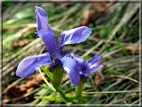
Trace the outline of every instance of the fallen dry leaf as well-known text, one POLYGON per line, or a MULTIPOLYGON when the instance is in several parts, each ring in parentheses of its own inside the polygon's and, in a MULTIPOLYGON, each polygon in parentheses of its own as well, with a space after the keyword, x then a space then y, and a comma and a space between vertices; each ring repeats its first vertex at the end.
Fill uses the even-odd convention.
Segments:
MULTIPOLYGON (((65 4, 65 3, 61 2, 55 2, 54 5, 58 5, 65 4)), ((70 3, 66 3, 66 5, 66 6, 70 6, 72 4, 70 3)))
POLYGON ((107 67, 105 64, 101 69, 96 72, 94 82, 96 86, 99 86, 104 79, 105 79, 102 73, 103 73, 103 72, 107 67))
POLYGON ((23 40, 18 40, 20 41, 14 40, 11 45, 14 49, 15 48, 22 47, 28 44, 34 40, 30 39, 25 39, 23 40))
POLYGON ((107 12, 109 7, 110 7, 115 3, 92 3, 92 5, 93 9, 97 12, 107 12))
POLYGON ((94 17, 96 13, 94 10, 86 10, 83 15, 82 25, 85 26, 89 24, 89 23, 94 17))
POLYGON ((94 20, 97 15, 97 14, 104 13, 108 12, 109 10, 108 11, 109 7, 110 7, 115 3, 92 3, 92 5, 93 9, 87 10, 85 11, 83 15, 83 19, 81 24, 84 26, 87 26, 88 25, 90 21, 94 20))
MULTIPOLYGON (((36 74, 38 75, 34 78, 30 80, 26 83, 24 84, 20 87, 19 85, 15 85, 6 91, 6 95, 10 98, 14 98, 19 97, 25 94, 30 92, 39 87, 39 86, 43 81, 43 79, 41 75, 40 74, 36 74)), ((45 75, 47 74, 43 73, 45 77, 45 75)), ((46 76, 45 78, 48 80, 48 79, 46 76)))
POLYGON ((126 49, 124 50, 128 51, 135 52, 139 51, 139 46, 128 46, 124 48, 126 49))
POLYGON ((14 86, 10 88, 10 89, 6 91, 6 95, 10 98, 14 98, 24 95, 26 92, 26 90, 21 90, 19 86, 20 85, 14 85, 14 86))

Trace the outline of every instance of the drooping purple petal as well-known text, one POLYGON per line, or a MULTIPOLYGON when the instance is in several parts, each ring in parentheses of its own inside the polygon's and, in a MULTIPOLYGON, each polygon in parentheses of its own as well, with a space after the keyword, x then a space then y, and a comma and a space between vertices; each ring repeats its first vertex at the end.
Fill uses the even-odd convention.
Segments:
POLYGON ((78 62, 78 65, 83 72, 86 68, 85 65, 85 60, 79 56, 77 55, 73 55, 75 54, 72 55, 74 59, 78 62))
POLYGON ((72 86, 75 87, 79 85, 80 83, 80 79, 78 66, 77 61, 69 57, 62 57, 58 59, 62 62, 62 63, 64 70, 69 74, 72 86))
POLYGON ((85 41, 89 36, 92 32, 92 29, 85 26, 83 26, 81 27, 76 28, 66 31, 64 31, 61 36, 61 38, 60 45, 61 43, 60 47, 61 47, 67 44, 79 43, 85 41))
POLYGON ((89 75, 90 75, 95 72, 97 71, 105 65, 103 64, 99 65, 98 65, 94 67, 93 68, 89 73, 89 75))
MULTIPOLYGON (((55 52, 57 54, 59 54, 58 45, 57 40, 55 36, 48 23, 48 16, 46 11, 40 7, 36 6, 35 8, 36 8, 37 25, 37 30, 39 35, 43 40, 49 53, 52 54, 55 52), (57 52, 54 51, 56 50, 57 52)), ((53 54, 53 57, 56 57, 56 55, 54 56, 53 54)))
POLYGON ((53 64, 53 63, 50 57, 49 53, 45 53, 40 55, 34 56, 30 56, 23 59, 19 64, 16 71, 16 76, 27 78, 33 74, 37 72, 36 71, 40 66, 48 64, 53 64))
POLYGON ((86 64, 86 71, 88 71, 97 65, 102 58, 104 56, 102 55, 94 57, 93 58, 89 60, 86 64))

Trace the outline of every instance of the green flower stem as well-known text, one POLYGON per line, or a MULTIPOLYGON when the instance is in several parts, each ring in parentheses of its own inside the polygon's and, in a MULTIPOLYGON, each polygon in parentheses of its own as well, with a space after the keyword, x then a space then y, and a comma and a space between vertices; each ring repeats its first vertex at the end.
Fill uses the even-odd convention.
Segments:
POLYGON ((60 68, 60 66, 56 68, 54 72, 55 73, 52 73, 43 67, 41 67, 41 69, 45 72, 49 79, 51 83, 50 85, 47 80, 46 80, 42 74, 40 68, 39 70, 39 71, 43 77, 46 83, 51 87, 52 87, 53 90, 57 92, 58 94, 59 92, 59 94, 64 101, 66 103, 67 103, 65 94, 64 93, 61 89, 60 87, 61 81, 63 77, 63 69, 60 68), (52 86, 51 85, 52 83, 52 86))
POLYGON ((76 98, 80 98, 83 90, 84 82, 81 81, 79 85, 77 86, 75 90, 76 92, 76 98))

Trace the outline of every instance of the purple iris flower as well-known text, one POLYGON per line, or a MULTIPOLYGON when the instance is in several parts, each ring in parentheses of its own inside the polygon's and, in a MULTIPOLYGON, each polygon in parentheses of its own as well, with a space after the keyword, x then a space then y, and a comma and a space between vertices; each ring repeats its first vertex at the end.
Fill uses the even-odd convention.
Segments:
POLYGON ((74 59, 78 62, 79 70, 79 74, 81 78, 81 81, 85 82, 90 75, 96 71, 98 71, 102 66, 103 68, 104 64, 98 65, 99 61, 102 59, 103 55, 98 56, 94 57, 91 59, 85 64, 85 60, 79 56, 77 55, 72 54, 71 56, 74 58, 72 59, 74 59))
POLYGON ((72 86, 75 87, 79 85, 80 83, 79 69, 77 65, 77 61, 74 59, 70 57, 64 56, 62 54, 62 46, 69 44, 79 43, 85 41, 89 36, 92 32, 91 28, 84 26, 76 28, 66 31, 64 31, 61 35, 60 45, 58 47, 58 43, 56 38, 48 23, 48 16, 45 10, 40 7, 36 6, 35 8, 36 8, 37 26, 37 31, 39 35, 43 40, 45 44, 47 52, 43 54, 34 56, 30 56, 23 59, 19 64, 16 71, 16 76, 27 78, 33 74, 36 73, 37 69, 44 65, 49 64, 52 66, 59 65, 57 64, 62 63, 62 65, 65 71, 69 74, 72 86))

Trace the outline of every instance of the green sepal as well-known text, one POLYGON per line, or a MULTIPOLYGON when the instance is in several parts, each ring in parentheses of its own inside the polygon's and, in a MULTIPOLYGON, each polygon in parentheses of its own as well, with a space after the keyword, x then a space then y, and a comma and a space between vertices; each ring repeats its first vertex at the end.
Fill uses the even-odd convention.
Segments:
POLYGON ((53 84, 54 88, 58 91, 60 87, 61 82, 63 77, 63 70, 60 66, 60 64, 55 70, 53 74, 54 83, 53 84))

